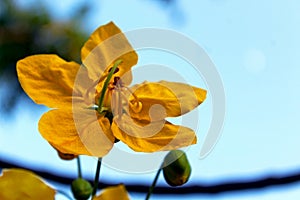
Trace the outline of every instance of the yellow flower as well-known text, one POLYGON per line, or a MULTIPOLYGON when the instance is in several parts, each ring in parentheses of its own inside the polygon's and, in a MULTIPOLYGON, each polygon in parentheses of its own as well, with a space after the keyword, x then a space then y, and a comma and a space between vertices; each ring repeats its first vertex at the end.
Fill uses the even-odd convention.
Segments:
POLYGON ((110 151, 116 139, 125 143, 135 151, 150 152, 175 149, 196 143, 196 137, 194 131, 186 127, 174 125, 164 119, 168 117, 176 117, 188 112, 196 107, 206 99, 206 91, 186 84, 165 81, 155 82, 145 82, 129 88, 132 79, 131 67, 137 63, 137 55, 120 29, 111 22, 98 28, 84 45, 81 51, 82 65, 72 62, 68 62, 55 55, 33 55, 25 58, 17 62, 17 71, 19 80, 23 89, 35 103, 45 105, 53 109, 44 114, 39 121, 39 130, 42 136, 56 149, 63 154, 90 155, 102 157, 110 151), (103 103, 99 103, 102 92, 108 86, 104 94, 103 103), (117 68, 112 67, 118 62, 117 68), (112 74, 111 80, 107 77, 112 74), (107 79, 109 84, 105 86, 107 79))
POLYGON ((129 199, 125 186, 121 184, 122 185, 113 186, 105 188, 101 193, 101 194, 93 198, 93 200, 129 200, 129 199))
POLYGON ((3 170, 3 174, 0 177, 0 199, 3 200, 21 200, 19 199, 26 200, 53 200, 55 196, 55 190, 50 187, 43 182, 40 178, 33 173, 29 171, 22 169, 9 169, 3 170))

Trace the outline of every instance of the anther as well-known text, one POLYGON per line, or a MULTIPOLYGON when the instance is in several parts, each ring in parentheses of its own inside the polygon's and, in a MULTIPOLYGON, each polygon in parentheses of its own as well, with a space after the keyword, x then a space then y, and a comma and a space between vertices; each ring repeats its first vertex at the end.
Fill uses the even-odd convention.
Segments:
POLYGON ((113 85, 118 85, 116 84, 122 85, 121 82, 121 81, 120 77, 116 76, 115 78, 114 76, 114 80, 113 85))
MULTIPOLYGON (((116 68, 114 72, 114 74, 118 72, 119 70, 119 68, 116 68)), ((107 71, 109 72, 113 69, 111 68, 107 71)))
POLYGON ((137 113, 141 112, 142 108, 142 103, 139 101, 134 101, 136 102, 131 103, 133 102, 130 102, 131 108, 133 111, 133 112, 137 113))

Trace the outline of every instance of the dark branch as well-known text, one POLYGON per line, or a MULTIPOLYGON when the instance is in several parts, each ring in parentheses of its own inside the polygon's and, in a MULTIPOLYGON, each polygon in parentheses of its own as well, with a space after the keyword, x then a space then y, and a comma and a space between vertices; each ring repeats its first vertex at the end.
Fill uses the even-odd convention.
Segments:
MULTIPOLYGON (((257 178, 256 180, 240 181, 235 180, 233 181, 228 181, 221 183, 213 185, 207 185, 199 184, 190 186, 182 187, 170 188, 172 187, 157 186, 154 191, 154 193, 159 194, 217 194, 227 192, 231 192, 238 191, 264 188, 266 187, 284 185, 299 182, 300 180, 300 170, 298 172, 283 176, 279 177, 275 176, 271 176, 262 178, 257 178)), ((63 184, 70 185, 74 178, 70 177, 66 177, 60 176, 47 172, 30 168, 24 168, 23 166, 6 161, 0 160, 0 168, 21 168, 29 170, 46 179, 63 184)), ((140 193, 147 193, 149 186, 140 184, 125 184, 128 191, 140 193)), ((102 188, 113 185, 108 182, 103 182, 99 184, 99 188, 102 188)), ((92 182, 92 179, 88 181, 92 182)))

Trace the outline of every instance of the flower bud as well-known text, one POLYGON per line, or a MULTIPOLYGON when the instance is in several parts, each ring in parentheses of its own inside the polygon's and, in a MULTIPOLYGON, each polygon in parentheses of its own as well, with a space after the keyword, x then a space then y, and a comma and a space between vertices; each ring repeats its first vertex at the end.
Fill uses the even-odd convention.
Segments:
POLYGON ((166 181, 170 186, 178 186, 182 185, 187 182, 190 176, 191 172, 191 167, 189 163, 186 155, 183 151, 179 150, 171 150, 166 156, 163 163, 163 174, 166 181))
POLYGON ((77 178, 79 179, 74 180, 71 185, 71 189, 74 197, 78 200, 87 200, 89 198, 91 194, 93 189, 90 183, 87 181, 81 178, 77 178))

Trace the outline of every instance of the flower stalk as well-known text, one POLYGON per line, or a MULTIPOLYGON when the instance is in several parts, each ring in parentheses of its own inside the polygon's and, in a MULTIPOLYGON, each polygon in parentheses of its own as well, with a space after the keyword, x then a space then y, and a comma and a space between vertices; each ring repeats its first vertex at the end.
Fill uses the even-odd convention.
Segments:
POLYGON ((78 178, 82 178, 81 164, 80 160, 80 156, 78 156, 77 159, 77 164, 78 174, 78 178))
POLYGON ((96 171, 94 182, 93 192, 92 193, 92 197, 94 197, 97 191, 99 182, 100 170, 101 168, 102 158, 98 158, 97 166, 96 171))
POLYGON ((156 175, 153 181, 151 186, 150 187, 145 200, 149 200, 150 197, 153 192, 155 187, 161 171, 162 169, 162 167, 160 167, 156 174, 156 175))

